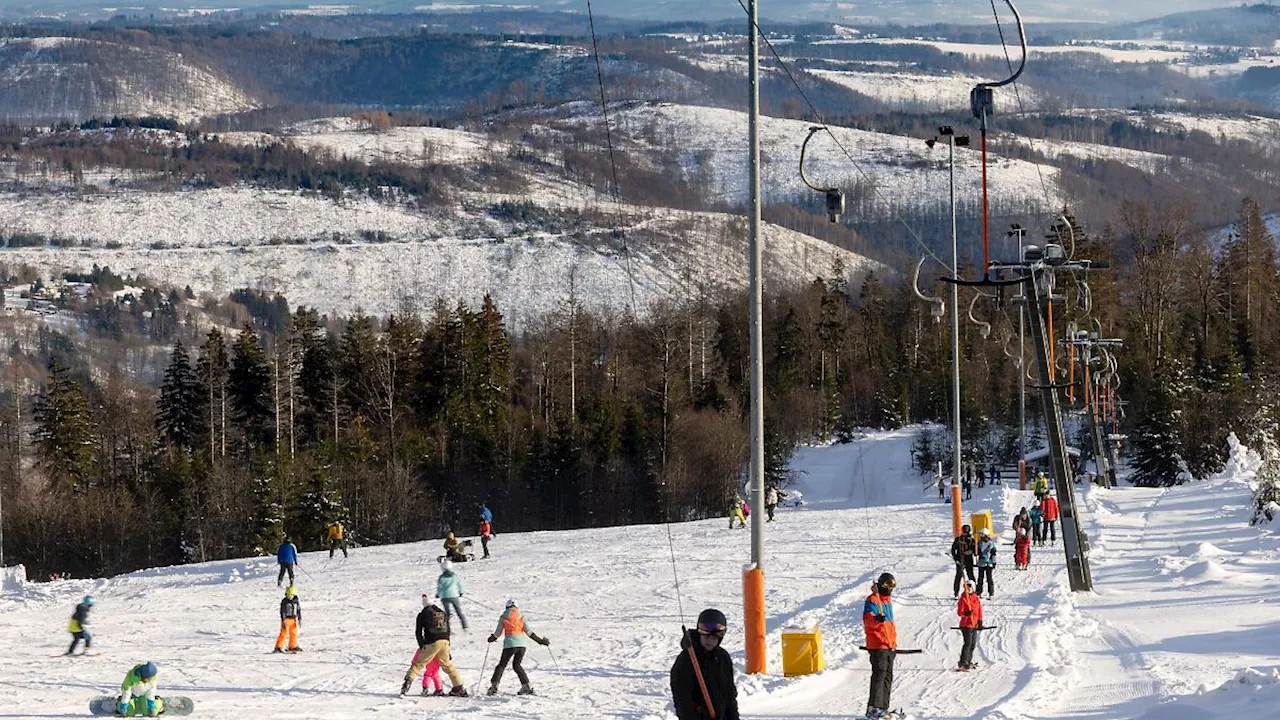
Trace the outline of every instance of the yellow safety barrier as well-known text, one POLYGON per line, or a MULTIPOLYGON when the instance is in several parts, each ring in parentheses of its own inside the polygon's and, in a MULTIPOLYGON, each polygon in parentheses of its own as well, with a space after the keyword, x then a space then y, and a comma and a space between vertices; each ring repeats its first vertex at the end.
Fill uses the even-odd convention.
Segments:
POLYGON ((974 536, 977 537, 980 533, 981 529, 988 528, 994 536, 996 533, 993 523, 991 510, 978 511, 971 514, 971 528, 974 536))
POLYGON ((784 630, 782 634, 782 662, 785 677, 795 677, 816 673, 825 669, 822 647, 822 637, 820 629, 815 627, 808 631, 794 630, 784 630))

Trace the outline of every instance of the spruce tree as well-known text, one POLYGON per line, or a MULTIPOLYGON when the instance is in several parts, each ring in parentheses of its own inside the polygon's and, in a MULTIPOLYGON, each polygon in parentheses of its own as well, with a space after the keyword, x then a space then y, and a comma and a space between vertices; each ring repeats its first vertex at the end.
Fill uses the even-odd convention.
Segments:
POLYGON ((197 365, 196 375, 199 386, 198 404, 200 421, 199 446, 207 451, 211 461, 226 454, 226 433, 228 414, 228 401, 227 390, 230 366, 225 341, 220 330, 215 328, 210 331, 201 347, 201 355, 197 365))
POLYGON ((274 437, 274 409, 272 405, 271 371, 256 331, 251 324, 247 323, 243 326, 232 350, 230 367, 228 375, 228 394, 236 424, 241 432, 245 452, 250 452, 271 447, 274 437))
POLYGON ((1157 385, 1153 389, 1144 412, 1140 417, 1132 433, 1130 454, 1133 471, 1130 479, 1133 484, 1148 487, 1170 486, 1178 483, 1183 472, 1182 449, 1179 425, 1173 400, 1168 390, 1160 386, 1157 378, 1157 385))
POLYGON ((183 343, 177 342, 173 349, 160 390, 156 419, 157 427, 163 441, 172 446, 189 452, 194 450, 200 440, 197 434, 200 426, 200 382, 190 364, 190 360, 183 343))
POLYGON ((33 435, 39 464, 48 474, 55 488, 88 489, 94 474, 94 425, 82 384, 71 375, 67 367, 56 359, 50 359, 48 366, 49 377, 44 390, 34 407, 35 428, 33 435))

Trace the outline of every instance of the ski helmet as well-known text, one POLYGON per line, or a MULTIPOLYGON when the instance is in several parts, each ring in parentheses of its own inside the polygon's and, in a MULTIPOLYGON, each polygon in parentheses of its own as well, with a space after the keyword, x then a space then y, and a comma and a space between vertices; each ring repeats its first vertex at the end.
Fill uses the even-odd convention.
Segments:
POLYGON ((963 534, 967 534, 971 532, 971 526, 967 524, 962 526, 961 530, 963 534))
POLYGON ((285 593, 286 597, 292 598, 296 596, 297 592, 295 587, 292 585, 286 588, 285 593))
POLYGON ((723 638, 727 628, 727 619, 724 613, 714 608, 708 608, 701 612, 697 619, 697 629, 700 634, 709 635, 713 634, 723 638))
POLYGON ((985 527, 981 529, 980 534, 983 537, 990 537, 991 533, 989 528, 985 527))
POLYGON ((453 567, 453 562, 449 559, 446 558, 441 564, 442 570, 446 572, 452 571, 453 567))
POLYGON ((896 580, 891 573, 885 572, 880 575, 876 582, 876 587, 881 594, 891 594, 893 589, 896 587, 896 580))
POLYGON ((505 604, 505 608, 517 607, 517 601, 513 598, 508 598, 505 604))
POLYGON ((91 595, 86 595, 83 600, 83 604, 87 606, 93 606, 95 603, 95 598, 91 595))
POLYGON ((138 667, 138 676, 143 679, 149 679, 155 677, 158 671, 156 665, 152 662, 148 661, 148 662, 138 667))

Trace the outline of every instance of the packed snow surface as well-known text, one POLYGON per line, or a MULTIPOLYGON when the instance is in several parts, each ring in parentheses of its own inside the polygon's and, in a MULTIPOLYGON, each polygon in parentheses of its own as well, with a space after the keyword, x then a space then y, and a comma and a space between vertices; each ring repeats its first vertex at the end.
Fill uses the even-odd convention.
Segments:
MULTIPOLYGON (((965 511, 992 509, 1001 543, 994 599, 984 600, 986 623, 974 673, 954 673, 960 642, 951 590, 950 510, 909 466, 914 429, 873 433, 850 444, 800 450, 793 462, 805 506, 783 509, 767 528, 766 571, 769 675, 737 678, 744 718, 853 718, 865 708, 869 668, 861 644, 861 606, 872 578, 889 569, 899 579, 895 600, 900 647, 924 649, 924 654, 898 658, 893 703, 917 719, 1117 718, 1270 720, 1280 699, 1280 633, 1276 621, 1280 541, 1268 531, 1247 526, 1249 492, 1242 469, 1204 483, 1165 489, 1094 489, 1081 496, 1082 521, 1092 540, 1095 593, 1068 593, 1060 545, 1034 549, 1029 571, 1012 570, 1010 515, 1034 500, 1007 485, 976 489, 965 511), (781 628, 815 626, 823 629, 826 672, 787 680, 780 675, 781 628)), ((273 558, 254 558, 148 570, 111 578, 6 585, 1 600, 0 706, 23 717, 81 717, 91 696, 114 691, 131 664, 149 659, 159 664, 161 691, 193 697, 202 718, 587 718, 670 719, 667 672, 677 652, 682 606, 688 622, 703 606, 725 610, 732 626, 725 645, 742 668, 740 572, 749 555, 749 536, 720 518, 670 525, 674 566, 664 525, 505 535, 498 507, 493 559, 460 565, 469 631, 454 633, 454 657, 469 690, 483 690, 497 654, 485 642, 507 597, 516 598, 534 629, 552 640, 551 648, 531 647, 526 664, 538 697, 516 698, 516 680, 508 670, 498 698, 397 698, 399 684, 414 649, 413 625, 421 593, 433 591, 439 540, 353 550, 349 561, 304 552, 298 582, 304 614, 300 655, 272 655, 280 597, 273 558), (91 626, 100 657, 64 658, 66 616, 86 592, 97 598, 91 626)))

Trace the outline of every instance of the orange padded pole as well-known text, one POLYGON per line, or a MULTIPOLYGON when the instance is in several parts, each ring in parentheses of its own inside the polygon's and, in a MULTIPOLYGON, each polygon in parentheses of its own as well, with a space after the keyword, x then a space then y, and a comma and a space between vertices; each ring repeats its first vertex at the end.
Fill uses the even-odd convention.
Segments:
POLYGON ((766 669, 765 610, 764 576, 761 567, 751 565, 744 569, 743 578, 744 622, 746 661, 746 673, 751 674, 764 674, 766 669))
POLYGON ((953 531, 953 536, 957 536, 961 535, 962 519, 961 494, 961 485, 958 483, 953 483, 951 488, 953 531))

